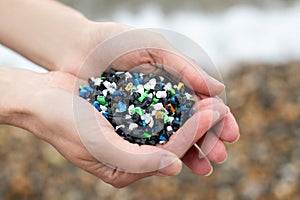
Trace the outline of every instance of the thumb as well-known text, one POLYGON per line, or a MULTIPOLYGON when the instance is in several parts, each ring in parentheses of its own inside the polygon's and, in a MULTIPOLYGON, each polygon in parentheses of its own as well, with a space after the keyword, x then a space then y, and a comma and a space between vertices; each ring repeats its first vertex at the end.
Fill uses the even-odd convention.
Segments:
POLYGON ((109 166, 111 166, 119 170, 132 173, 138 173, 157 172, 164 175, 177 175, 181 170, 182 165, 180 159, 174 154, 168 151, 158 147, 146 145, 140 146, 136 144, 132 144, 125 140, 115 133, 113 128, 109 122, 95 109, 86 101, 78 97, 74 97, 73 106, 75 123, 77 127, 77 132, 83 144, 92 156, 93 156, 100 162, 109 166))

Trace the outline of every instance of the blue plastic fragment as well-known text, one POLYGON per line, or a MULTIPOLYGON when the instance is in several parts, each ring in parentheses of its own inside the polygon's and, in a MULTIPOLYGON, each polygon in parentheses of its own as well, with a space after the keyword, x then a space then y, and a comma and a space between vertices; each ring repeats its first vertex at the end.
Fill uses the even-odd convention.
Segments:
POLYGON ((80 90, 80 97, 85 98, 86 98, 87 94, 88 91, 84 89, 80 90))
POLYGON ((143 81, 143 79, 142 78, 138 78, 139 83, 141 84, 143 81))
POLYGON ((115 90, 113 94, 113 96, 122 96, 122 92, 118 90, 115 90))
POLYGON ((133 75, 135 79, 139 78, 139 74, 137 72, 133 72, 133 75))
POLYGON ((140 83, 138 79, 134 79, 134 85, 137 86, 140 84, 140 83))
POLYGON ((181 106, 176 110, 183 111, 187 109, 187 106, 185 105, 181 106))
POLYGON ((171 102, 174 103, 175 103, 175 96, 172 96, 170 99, 171 102))
POLYGON ((106 118, 108 118, 108 113, 106 112, 102 112, 102 115, 106 118))
POLYGON ((89 92, 93 92, 94 91, 92 87, 89 86, 85 86, 83 89, 89 92))
POLYGON ((142 122, 143 127, 146 127, 147 125, 145 121, 143 119, 142 122))
POLYGON ((160 135, 159 140, 161 141, 163 141, 167 142, 167 139, 162 135, 160 135))
POLYGON ((174 120, 178 122, 180 121, 180 118, 176 117, 175 118, 174 120))
POLYGON ((101 110, 100 105, 98 101, 94 101, 93 106, 94 104, 94 106, 99 112, 103 110, 102 109, 101 110))
POLYGON ((126 104, 121 101, 119 101, 118 104, 118 112, 122 112, 121 113, 126 111, 127 109, 127 108, 126 104))
POLYGON ((192 117, 193 111, 197 109, 194 108, 191 108, 189 112, 189 117, 192 117))

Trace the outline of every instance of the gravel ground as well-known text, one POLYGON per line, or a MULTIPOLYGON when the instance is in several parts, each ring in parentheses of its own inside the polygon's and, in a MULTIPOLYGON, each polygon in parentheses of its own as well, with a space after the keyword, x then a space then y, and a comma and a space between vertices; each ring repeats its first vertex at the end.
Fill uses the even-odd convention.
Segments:
POLYGON ((62 199, 79 200, 83 199, 124 200, 152 199, 209 200, 232 200, 236 199, 245 200, 258 199, 271 200, 300 200, 300 194, 300 68, 300 64, 289 64, 281 66, 248 65, 233 70, 226 76, 227 94, 228 103, 238 120, 242 135, 239 142, 228 146, 229 157, 225 163, 215 165, 215 172, 209 177, 197 177, 186 167, 180 175, 173 177, 156 177, 145 179, 123 189, 116 189, 106 184, 89 174, 77 168, 62 157, 49 145, 23 130, 8 126, 0 125, 0 200, 35 199, 62 199))

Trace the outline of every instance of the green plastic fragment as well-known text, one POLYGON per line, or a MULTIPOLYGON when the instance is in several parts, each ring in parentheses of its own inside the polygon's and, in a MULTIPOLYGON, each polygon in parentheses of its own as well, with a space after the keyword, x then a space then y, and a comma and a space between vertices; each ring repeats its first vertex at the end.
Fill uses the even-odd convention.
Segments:
POLYGON ((160 99, 154 98, 153 97, 152 102, 157 103, 159 100, 160 99))
POLYGON ((136 107, 132 109, 131 110, 132 113, 136 113, 140 115, 141 117, 143 115, 145 111, 140 107, 136 107))
POLYGON ((138 99, 139 102, 143 102, 146 97, 148 97, 148 94, 150 90, 151 89, 147 89, 143 94, 142 96, 138 98, 138 99))
POLYGON ((170 120, 167 114, 165 112, 164 115, 164 123, 169 123, 170 121, 170 120))
POLYGON ((170 90, 171 95, 174 96, 176 93, 174 89, 172 87, 170 90))
POLYGON ((150 139, 152 135, 150 133, 146 132, 144 132, 143 135, 144 138, 150 139))
POLYGON ((104 80, 108 77, 102 76, 101 75, 101 79, 104 80))
POLYGON ((108 106, 108 102, 106 100, 104 96, 98 96, 97 98, 97 102, 98 101, 100 105, 107 106, 108 106))
POLYGON ((195 101, 195 98, 192 97, 188 100, 195 101))
POLYGON ((138 98, 138 100, 139 102, 143 102, 146 97, 143 95, 142 96, 138 98))
POLYGON ((85 89, 83 88, 87 86, 84 84, 80 84, 80 89, 82 89, 80 90, 85 89))

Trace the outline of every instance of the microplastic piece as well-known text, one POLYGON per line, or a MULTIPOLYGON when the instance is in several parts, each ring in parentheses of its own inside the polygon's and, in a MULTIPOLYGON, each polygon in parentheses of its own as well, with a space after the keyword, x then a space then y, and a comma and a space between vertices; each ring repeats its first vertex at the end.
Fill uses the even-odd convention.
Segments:
POLYGON ((173 134, 182 127, 185 122, 192 116, 195 110, 193 107, 195 100, 192 95, 192 90, 186 87, 184 83, 175 81, 166 73, 165 75, 149 74, 134 72, 118 71, 112 68, 97 78, 92 77, 88 79, 89 86, 82 84, 79 89, 79 95, 91 103, 113 126, 117 134, 126 140, 131 143, 136 143, 140 145, 154 145, 167 143, 173 134))

